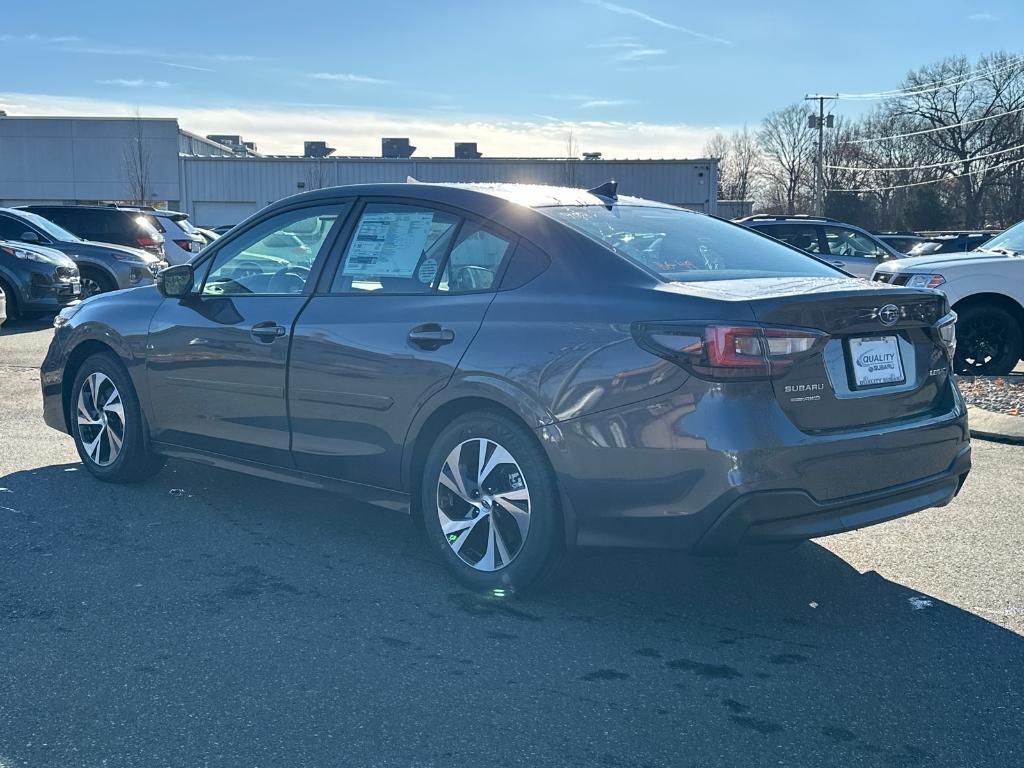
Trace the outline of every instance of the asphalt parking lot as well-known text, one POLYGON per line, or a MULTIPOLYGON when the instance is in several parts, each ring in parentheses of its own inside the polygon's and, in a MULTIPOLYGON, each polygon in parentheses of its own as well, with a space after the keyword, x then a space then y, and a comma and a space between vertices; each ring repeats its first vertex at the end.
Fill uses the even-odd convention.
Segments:
POLYGON ((68 766, 379 766, 516 765, 601 766, 1007 766, 1024 764, 1024 513, 1020 503, 1024 448, 975 441, 975 470, 958 500, 945 508, 758 559, 691 559, 672 554, 602 553, 577 557, 555 588, 535 597, 480 596, 464 592, 431 557, 406 519, 320 493, 176 462, 144 485, 121 487, 98 484, 81 467, 70 439, 42 425, 36 368, 51 335, 46 323, 5 325, 0 340, 0 768, 68 766))

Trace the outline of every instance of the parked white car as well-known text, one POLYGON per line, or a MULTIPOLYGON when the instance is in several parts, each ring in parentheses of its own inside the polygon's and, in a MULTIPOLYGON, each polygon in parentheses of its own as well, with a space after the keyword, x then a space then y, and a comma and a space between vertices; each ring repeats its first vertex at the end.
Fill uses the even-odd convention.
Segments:
POLYGON ((205 240, 188 220, 188 214, 176 211, 143 209, 144 213, 164 237, 164 250, 165 258, 171 266, 188 262, 207 244, 205 240))
POLYGON ((978 375, 1003 375, 1014 369, 1024 354, 1024 221, 986 242, 981 248, 970 252, 911 258, 884 262, 873 272, 873 280, 903 286, 938 289, 946 294, 952 307, 959 315, 956 329, 957 343, 954 365, 959 373, 978 375))

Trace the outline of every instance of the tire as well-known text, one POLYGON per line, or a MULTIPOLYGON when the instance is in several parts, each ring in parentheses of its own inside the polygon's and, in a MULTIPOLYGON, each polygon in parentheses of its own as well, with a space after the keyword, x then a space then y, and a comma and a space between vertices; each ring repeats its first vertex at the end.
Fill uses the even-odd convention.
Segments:
POLYGON ((430 545, 462 584, 474 590, 524 590, 550 580, 565 554, 559 500, 555 477, 543 452, 526 429, 504 416, 486 412, 474 412, 458 417, 438 435, 427 456, 420 487, 420 507, 425 535, 430 545), (485 475, 479 483, 479 458, 481 441, 485 443, 485 475), (458 478, 451 469, 457 465, 458 478))
POLYGON ((73 385, 69 410, 71 433, 80 457, 89 472, 102 481, 114 483, 128 483, 142 480, 158 472, 163 467, 163 458, 153 452, 149 444, 138 397, 127 372, 113 353, 100 353, 88 357, 78 369, 73 385), (122 443, 117 446, 118 434, 122 443))
POLYGON ((954 361, 954 367, 957 373, 967 375, 1004 375, 1012 371, 1019 361, 1024 350, 1024 333, 1018 320, 1012 313, 999 306, 974 305, 958 311, 959 317, 957 324, 957 346, 954 361))
POLYGON ((0 289, 5 294, 6 304, 6 310, 7 320, 17 320, 22 316, 18 306, 18 300, 12 287, 5 281, 0 278, 0 289))
POLYGON ((90 296, 115 290, 117 287, 113 280, 105 274, 93 268, 88 267, 80 269, 80 276, 82 283, 82 291, 81 298, 86 298, 90 296))

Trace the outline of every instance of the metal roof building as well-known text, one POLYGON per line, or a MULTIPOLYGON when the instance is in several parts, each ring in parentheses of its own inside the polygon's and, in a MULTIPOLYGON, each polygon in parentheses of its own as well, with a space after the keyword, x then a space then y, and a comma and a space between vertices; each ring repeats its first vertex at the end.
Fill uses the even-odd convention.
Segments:
POLYGON ((143 146, 148 168, 145 186, 148 202, 188 212, 195 223, 208 225, 233 224, 271 202, 302 191, 344 184, 405 181, 409 176, 419 181, 539 183, 589 188, 615 178, 622 193, 679 205, 713 214, 717 212, 717 161, 713 159, 681 160, 628 160, 520 158, 428 158, 260 156, 248 152, 242 157, 231 147, 182 130, 174 118, 66 118, 0 117, 0 205, 52 202, 63 203, 132 201, 125 157, 143 146))

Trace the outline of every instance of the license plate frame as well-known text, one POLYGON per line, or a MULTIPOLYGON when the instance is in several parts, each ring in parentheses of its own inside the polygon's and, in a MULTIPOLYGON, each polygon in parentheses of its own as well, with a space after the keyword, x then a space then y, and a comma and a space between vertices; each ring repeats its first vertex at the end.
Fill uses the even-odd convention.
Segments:
POLYGON ((903 362, 898 335, 893 334, 882 334, 870 336, 852 337, 846 340, 846 358, 851 388, 857 391, 896 386, 906 383, 906 372, 903 362))

